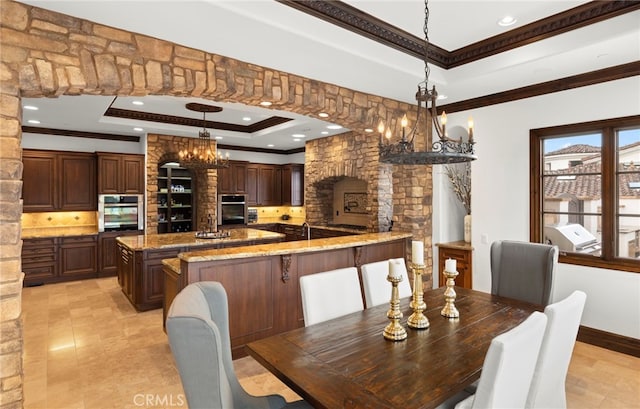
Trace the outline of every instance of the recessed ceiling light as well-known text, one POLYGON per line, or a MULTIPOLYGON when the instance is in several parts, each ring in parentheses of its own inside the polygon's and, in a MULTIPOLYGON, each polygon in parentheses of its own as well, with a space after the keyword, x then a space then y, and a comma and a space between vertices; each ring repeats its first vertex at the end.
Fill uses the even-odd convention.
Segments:
POLYGON ((133 130, 137 132, 142 132, 144 129, 140 127, 134 127, 133 130))
POLYGON ((267 147, 273 147, 276 145, 272 144, 268 144, 267 147))
POLYGON ((26 122, 33 124, 39 124, 42 123, 38 120, 29 120, 26 122))
POLYGON ((294 142, 298 142, 302 140, 301 139, 295 138, 293 140, 294 142))
POLYGON ((326 127, 329 129, 336 130, 336 129, 340 129, 343 127, 339 125, 330 125, 326 127))
POLYGON ((323 135, 327 135, 330 133, 327 131, 322 131, 321 134, 323 135))
POLYGON ((246 116, 241 119, 244 121, 251 121, 251 117, 246 116))
POLYGON ((373 129, 369 128, 367 128, 363 131, 366 133, 372 133, 373 131, 373 129))
POLYGON ((25 105, 23 108, 27 110, 35 110, 33 111, 40 109, 36 106, 30 105, 25 105))
POLYGON ((260 102, 261 107, 262 106, 266 106, 267 107, 272 105, 272 103, 268 101, 264 101, 260 102))
POLYGON ((319 117, 323 117, 324 118, 329 117, 329 114, 324 112, 320 112, 322 113, 319 113, 319 117))
POLYGON ((303 138, 307 135, 301 134, 292 134, 292 137, 297 138, 303 138))
POLYGON ((448 96, 444 94, 439 94, 437 98, 437 100, 444 100, 448 98, 448 96))
POLYGON ((217 140, 221 140, 224 138, 221 136, 215 136, 214 139, 217 140))
POLYGON ((514 25, 517 21, 517 20, 515 17, 507 15, 508 16, 505 16, 498 21, 498 25, 502 27, 506 27, 514 25))
POLYGON ((144 105, 144 102, 139 100, 135 100, 131 102, 133 103, 131 104, 140 106, 144 105))

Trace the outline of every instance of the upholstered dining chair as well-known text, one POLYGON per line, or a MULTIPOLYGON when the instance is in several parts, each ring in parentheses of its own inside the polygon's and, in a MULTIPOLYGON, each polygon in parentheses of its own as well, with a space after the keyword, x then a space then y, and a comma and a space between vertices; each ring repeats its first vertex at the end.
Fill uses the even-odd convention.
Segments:
POLYGON ((403 279, 398 285, 399 295, 401 298, 411 296, 412 292, 408 276, 405 262, 403 258, 399 258, 369 263, 361 265, 362 281, 365 297, 366 307, 368 308, 389 302, 391 297, 391 284, 386 280, 389 273, 389 261, 398 261, 401 265, 401 272, 403 279))
POLYGON ((481 376, 475 394, 468 397, 455 405, 455 409, 506 408, 524 408, 545 331, 547 320, 546 314, 535 312, 518 326, 494 338, 491 343, 484 360, 481 376))
POLYGON ((166 327, 171 351, 175 359, 189 408, 225 409, 232 408, 263 409, 292 408, 312 408, 305 401, 298 401, 288 404, 281 395, 253 396, 245 391, 237 379, 232 361, 228 319, 227 295, 222 285, 217 282, 197 282, 187 286, 177 295, 171 305, 167 316, 166 327))
POLYGON ((300 286, 305 327, 364 309, 360 286, 360 282, 356 267, 350 267, 301 276, 299 280, 300 286))
POLYGON ((525 407, 532 409, 566 408, 565 382, 583 311, 586 300, 586 293, 577 290, 561 301, 549 305, 545 308, 544 312, 548 320, 540 352, 525 407))
POLYGON ((544 306, 548 304, 551 296, 555 270, 558 260, 558 246, 526 242, 502 240, 492 243, 490 253, 491 276, 492 280, 491 289, 492 294, 503 296, 544 306))

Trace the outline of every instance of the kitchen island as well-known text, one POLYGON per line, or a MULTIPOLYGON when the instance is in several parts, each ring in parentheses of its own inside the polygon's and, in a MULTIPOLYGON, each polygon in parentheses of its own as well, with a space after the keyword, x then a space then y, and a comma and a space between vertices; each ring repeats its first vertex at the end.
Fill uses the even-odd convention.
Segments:
POLYGON ((177 257, 163 260, 165 276, 164 305, 164 318, 175 296, 188 284, 201 281, 217 281, 222 283, 228 295, 230 331, 234 358, 246 355, 244 345, 249 342, 300 327, 304 325, 298 279, 302 276, 340 268, 355 266, 359 269, 362 264, 406 256, 407 246, 412 234, 401 232, 355 234, 346 236, 236 247, 220 250, 195 251, 180 253, 177 257))
POLYGON ((177 257, 180 253, 194 250, 217 249, 268 243, 275 243, 283 240, 284 234, 254 229, 239 228, 228 230, 229 236, 221 238, 196 238, 196 232, 139 235, 131 236, 123 236, 116 239, 117 244, 118 260, 117 277, 123 292, 138 311, 144 311, 162 307, 164 296, 164 274, 162 268, 162 259, 177 257))

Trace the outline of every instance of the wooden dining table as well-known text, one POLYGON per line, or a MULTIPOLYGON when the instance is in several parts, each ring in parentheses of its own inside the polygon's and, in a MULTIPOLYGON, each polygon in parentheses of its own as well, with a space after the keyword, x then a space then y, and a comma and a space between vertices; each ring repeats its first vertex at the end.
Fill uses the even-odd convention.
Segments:
POLYGON ((439 314, 444 305, 444 288, 425 291, 424 298, 428 308, 424 312, 430 323, 428 329, 416 330, 407 327, 406 319, 413 312, 409 306, 410 298, 401 299, 401 306, 404 316, 401 322, 409 334, 404 341, 388 341, 383 336, 383 331, 389 320, 386 314, 389 308, 388 303, 325 322, 301 328, 250 343, 246 347, 250 355, 263 365, 289 387, 316 408, 433 408, 453 397, 479 378, 486 353, 492 338, 516 326, 541 307, 473 290, 455 287, 457 295, 455 303, 461 317, 449 320, 439 314))

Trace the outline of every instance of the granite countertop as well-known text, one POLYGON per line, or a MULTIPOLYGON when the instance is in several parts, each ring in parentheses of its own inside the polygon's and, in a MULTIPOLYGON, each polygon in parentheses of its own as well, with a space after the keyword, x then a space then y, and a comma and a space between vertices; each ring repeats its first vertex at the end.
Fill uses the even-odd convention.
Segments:
POLYGON ((162 234, 147 234, 143 235, 118 237, 116 240, 130 249, 135 251, 167 248, 186 247, 191 247, 213 245, 218 243, 251 241, 256 240, 274 239, 285 238, 284 234, 261 230, 248 228, 236 228, 227 230, 231 233, 229 237, 210 239, 196 238, 196 232, 168 233, 162 234))
POLYGON ((22 238, 25 239, 42 238, 55 237, 72 236, 95 235, 99 234, 97 226, 75 226, 73 227, 44 227, 22 228, 22 238))
POLYGON ((279 255, 307 252, 312 252, 370 244, 397 240, 412 237, 411 233, 392 231, 393 232, 369 233, 336 237, 294 241, 269 244, 262 244, 221 249, 194 251, 179 254, 178 258, 183 261, 190 262, 198 262, 251 257, 279 255))
MULTIPOLYGON (((287 220, 283 220, 279 217, 267 218, 269 217, 262 217, 264 218, 259 218, 257 222, 248 224, 248 226, 256 226, 272 224, 281 224, 290 225, 294 226, 301 227, 306 220, 302 218, 291 218, 287 220)), ((339 225, 329 225, 325 226, 311 225, 310 227, 313 229, 321 229, 341 231, 348 232, 356 234, 366 233, 366 227, 339 225)))

